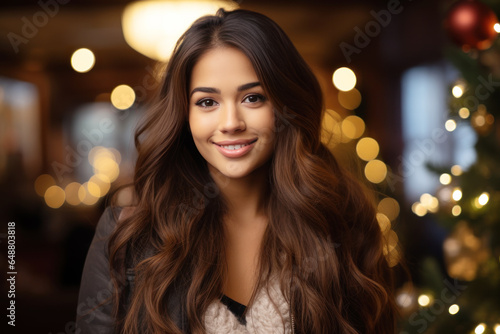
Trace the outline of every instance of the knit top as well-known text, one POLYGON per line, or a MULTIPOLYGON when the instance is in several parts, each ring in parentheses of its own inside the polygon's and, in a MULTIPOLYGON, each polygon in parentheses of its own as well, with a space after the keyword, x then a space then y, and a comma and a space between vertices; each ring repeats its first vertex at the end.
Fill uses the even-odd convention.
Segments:
POLYGON ((292 329, 290 315, 290 308, 281 291, 278 283, 275 281, 269 284, 269 294, 264 287, 258 293, 252 305, 247 308, 245 317, 246 325, 242 324, 234 313, 220 300, 216 300, 210 304, 204 316, 205 327, 208 334, 220 334, 224 333, 245 334, 292 334, 292 329))

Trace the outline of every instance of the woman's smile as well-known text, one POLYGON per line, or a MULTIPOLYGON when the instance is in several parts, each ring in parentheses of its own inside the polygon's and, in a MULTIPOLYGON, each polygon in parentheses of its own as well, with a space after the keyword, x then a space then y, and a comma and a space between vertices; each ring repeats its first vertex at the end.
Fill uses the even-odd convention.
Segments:
POLYGON ((234 48, 226 47, 218 47, 203 54, 193 68, 190 87, 189 123, 194 142, 199 152, 207 162, 211 171, 217 170, 228 177, 233 178, 245 177, 268 161, 274 152, 274 116, 273 107, 265 93, 249 59, 240 51, 234 48))

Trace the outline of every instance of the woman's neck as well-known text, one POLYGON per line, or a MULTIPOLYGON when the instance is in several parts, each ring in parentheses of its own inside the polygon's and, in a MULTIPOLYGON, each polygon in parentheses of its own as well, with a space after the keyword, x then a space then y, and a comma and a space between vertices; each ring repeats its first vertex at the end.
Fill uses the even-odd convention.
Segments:
POLYGON ((212 176, 227 204, 228 212, 227 210, 226 220, 239 224, 250 224, 256 220, 267 216, 266 211, 266 201, 268 189, 268 175, 269 171, 267 166, 263 166, 247 176, 238 179, 228 178, 218 171, 211 171, 212 176))

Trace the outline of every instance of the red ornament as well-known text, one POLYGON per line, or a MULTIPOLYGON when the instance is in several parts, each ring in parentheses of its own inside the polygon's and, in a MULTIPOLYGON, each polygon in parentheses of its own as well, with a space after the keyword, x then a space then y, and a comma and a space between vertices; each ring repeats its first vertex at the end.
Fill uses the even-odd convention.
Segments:
POLYGON ((448 13, 445 24, 446 28, 451 39, 465 50, 476 49, 483 50, 489 48, 498 34, 493 27, 498 21, 496 14, 486 5, 476 0, 459 0, 451 7, 448 13))

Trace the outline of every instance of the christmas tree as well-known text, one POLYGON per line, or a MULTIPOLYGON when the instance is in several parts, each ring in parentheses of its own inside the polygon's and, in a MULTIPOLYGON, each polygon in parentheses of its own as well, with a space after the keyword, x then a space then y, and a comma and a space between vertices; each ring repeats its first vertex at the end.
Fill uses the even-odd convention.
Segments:
POLYGON ((461 78, 450 86, 449 118, 444 127, 453 132, 457 125, 468 123, 477 133, 476 161, 466 169, 459 165, 447 166, 428 165, 430 169, 439 176, 440 186, 435 194, 423 194, 419 202, 413 204, 412 209, 415 215, 429 219, 429 216, 448 232, 442 246, 445 271, 441 270, 437 261, 427 257, 417 265, 419 274, 414 286, 406 285, 399 290, 397 297, 403 311, 405 320, 401 327, 401 333, 500 333, 500 41, 497 37, 500 27, 496 14, 500 8, 500 3, 463 0, 452 3, 446 14, 445 27, 454 45, 446 47, 445 56, 460 73, 461 78))

